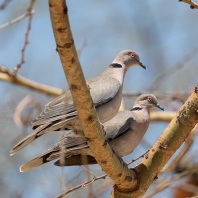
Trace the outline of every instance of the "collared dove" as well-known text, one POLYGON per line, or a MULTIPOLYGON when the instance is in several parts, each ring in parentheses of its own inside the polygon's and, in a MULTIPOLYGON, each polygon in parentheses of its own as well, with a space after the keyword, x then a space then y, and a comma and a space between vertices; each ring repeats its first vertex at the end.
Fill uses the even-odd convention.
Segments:
MULTIPOLYGON (((150 109, 154 106, 164 110, 158 103, 156 97, 151 94, 143 94, 137 98, 133 107, 130 111, 124 111, 118 112, 114 118, 104 123, 104 130, 106 133, 105 137, 112 149, 117 155, 118 157, 122 157, 130 154, 137 146, 140 142, 146 132, 149 125, 150 113, 150 109)), ((88 145, 86 138, 75 133, 69 132, 59 139, 58 143, 56 144, 45 153, 38 157, 28 162, 20 167, 20 171, 23 172, 30 170, 34 168, 50 161, 59 158, 63 158, 54 163, 55 165, 62 166, 67 166, 89 164, 95 164, 97 163, 88 145), (86 156, 85 160, 81 160, 83 156, 86 156)))
MULTIPOLYGON (((138 55, 132 50, 122 50, 117 56, 107 70, 100 75, 87 81, 87 85, 88 85, 90 89, 90 93, 100 121, 102 124, 114 117, 118 111, 120 106, 122 95, 123 83, 124 77, 129 68, 135 65, 139 65, 145 69, 147 68, 141 63, 138 55)), ((12 155, 39 137, 47 133, 52 131, 63 130, 72 130, 79 134, 82 134, 82 127, 76 110, 73 101, 70 91, 69 91, 64 94, 58 97, 51 102, 47 104, 44 111, 32 122, 33 132, 12 148, 9 155, 12 155)))

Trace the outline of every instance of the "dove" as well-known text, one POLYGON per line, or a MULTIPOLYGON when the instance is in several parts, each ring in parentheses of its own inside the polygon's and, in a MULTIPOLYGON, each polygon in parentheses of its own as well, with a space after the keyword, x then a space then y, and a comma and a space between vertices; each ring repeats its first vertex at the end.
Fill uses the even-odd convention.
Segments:
MULTIPOLYGON (((101 123, 102 124, 106 122, 114 117, 118 111, 120 106, 122 97, 123 83, 125 75, 129 68, 133 66, 138 65, 146 69, 146 68, 140 61, 140 59, 136 52, 132 50, 123 50, 118 54, 114 60, 104 72, 100 75, 87 81, 87 84, 90 89, 90 94, 92 98, 94 105, 96 109, 97 115, 101 123)), ((72 130, 79 134, 83 135, 83 131, 82 126, 75 107, 73 101, 72 96, 70 90, 47 104, 44 111, 39 115, 32 122, 33 132, 26 137, 16 145, 12 149, 9 154, 12 155, 39 137, 47 133, 52 131, 63 130, 72 130)))
MULTIPOLYGON (((138 145, 142 139, 147 130, 149 126, 150 118, 150 110, 152 107, 156 107, 162 110, 164 110, 158 103, 156 97, 151 94, 143 94, 138 97, 135 102, 133 107, 129 112, 129 110, 118 112, 113 119, 110 120, 105 123, 104 124, 105 137, 113 151, 118 157, 122 157, 131 154, 138 145)), ((58 142, 46 152, 38 157, 28 162, 20 167, 20 171, 23 172, 30 170, 43 164, 51 161, 55 159, 61 158, 54 165, 61 166, 69 166, 91 164, 96 164, 97 162, 94 157, 88 145, 88 142, 86 138, 75 133, 72 131, 67 133, 61 138, 59 138, 58 142), (84 156, 85 160, 82 160, 84 156)))

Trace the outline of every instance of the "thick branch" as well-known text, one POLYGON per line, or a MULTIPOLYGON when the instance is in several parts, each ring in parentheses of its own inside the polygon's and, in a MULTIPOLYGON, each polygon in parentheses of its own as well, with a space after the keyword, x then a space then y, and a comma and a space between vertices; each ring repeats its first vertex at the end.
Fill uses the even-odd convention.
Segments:
POLYGON ((194 91, 185 103, 180 109, 180 110, 174 117, 168 126, 154 145, 150 150, 147 157, 143 159, 141 163, 135 168, 139 175, 139 187, 132 192, 127 194, 120 193, 115 187, 112 195, 117 195, 114 197, 136 197, 134 198, 142 197, 143 195, 162 169, 171 157, 181 145, 183 143, 198 121, 198 85, 194 91))
POLYGON ((10 72, 4 67, 0 67, 0 80, 1 80, 13 83, 14 84, 20 85, 26 87, 35 91, 41 92, 47 94, 47 95, 58 96, 64 93, 63 90, 56 88, 55 88, 42 84, 36 82, 28 79, 17 74, 18 75, 12 75, 14 74, 10 72))
POLYGON ((152 111, 150 115, 150 122, 159 122, 157 121, 170 122, 172 120, 176 113, 174 112, 164 112, 156 111, 152 111))
POLYGON ((190 8, 193 9, 195 8, 198 9, 198 4, 194 2, 191 0, 179 0, 180 2, 184 2, 190 5, 190 8))
POLYGON ((57 48, 70 89, 74 102, 76 108, 84 130, 85 136, 87 137, 89 145, 97 161, 110 178, 115 182, 119 189, 124 190, 130 189, 136 185, 136 175, 134 171, 128 169, 112 151, 109 145, 106 141, 96 114, 95 108, 93 106, 93 102, 90 96, 90 93, 85 80, 78 58, 71 32, 68 17, 68 11, 65 0, 49 0, 50 13, 52 25, 56 42, 57 48))

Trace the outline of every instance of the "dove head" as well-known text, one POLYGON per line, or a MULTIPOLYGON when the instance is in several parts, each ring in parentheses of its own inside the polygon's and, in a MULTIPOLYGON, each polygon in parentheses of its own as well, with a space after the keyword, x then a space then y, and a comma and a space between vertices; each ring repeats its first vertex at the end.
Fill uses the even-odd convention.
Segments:
POLYGON ((164 108, 159 105, 156 97, 152 94, 143 94, 139 96, 136 100, 134 106, 139 106, 149 109, 153 107, 156 107, 164 111, 164 108))
POLYGON ((131 50, 124 50, 120 52, 117 56, 114 61, 114 63, 118 63, 125 66, 125 70, 127 71, 130 67, 137 65, 138 67, 138 65, 145 69, 147 68, 140 62, 140 59, 138 55, 135 51, 131 50))

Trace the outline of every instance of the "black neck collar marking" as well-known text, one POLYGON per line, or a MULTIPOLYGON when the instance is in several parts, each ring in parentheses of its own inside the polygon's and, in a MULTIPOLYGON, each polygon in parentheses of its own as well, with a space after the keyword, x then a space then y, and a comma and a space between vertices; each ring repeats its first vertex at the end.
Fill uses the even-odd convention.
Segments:
POLYGON ((122 68, 122 65, 118 63, 113 63, 108 66, 111 68, 122 68))
POLYGON ((135 107, 130 110, 132 111, 136 111, 137 110, 138 111, 143 109, 140 107, 135 107))

